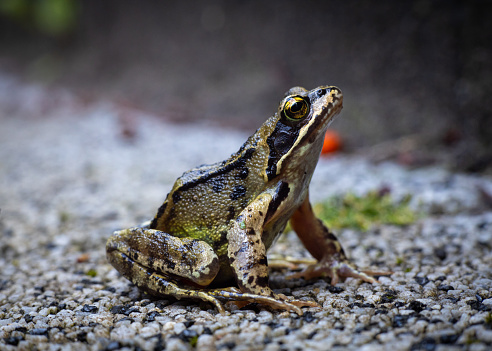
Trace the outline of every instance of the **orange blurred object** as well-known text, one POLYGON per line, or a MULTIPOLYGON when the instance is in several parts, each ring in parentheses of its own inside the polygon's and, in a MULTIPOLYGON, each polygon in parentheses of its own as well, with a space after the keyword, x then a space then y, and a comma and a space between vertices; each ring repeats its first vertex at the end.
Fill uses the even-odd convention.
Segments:
POLYGON ((90 255, 88 253, 84 253, 80 255, 77 259, 77 263, 82 263, 86 262, 90 259, 90 255))
POLYGON ((325 136, 322 150, 321 154, 327 154, 335 152, 339 150, 340 150, 342 144, 341 139, 337 132, 336 132, 332 130, 327 130, 325 136))

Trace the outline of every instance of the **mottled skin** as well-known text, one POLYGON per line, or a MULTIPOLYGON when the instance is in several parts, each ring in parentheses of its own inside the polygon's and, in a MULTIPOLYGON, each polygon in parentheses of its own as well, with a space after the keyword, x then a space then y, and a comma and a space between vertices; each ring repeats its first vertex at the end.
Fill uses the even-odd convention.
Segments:
POLYGON ((322 276, 330 276, 334 285, 340 278, 357 277, 369 282, 376 282, 373 278, 355 269, 348 261, 338 240, 314 215, 309 202, 308 191, 310 181, 319 157, 325 132, 329 124, 342 108, 342 92, 336 87, 323 86, 310 91, 297 87, 290 89, 279 105, 278 111, 263 124, 245 143, 240 149, 227 160, 211 165, 202 165, 183 174, 177 181, 150 225, 115 232, 107 242, 107 258, 119 272, 139 287, 153 294, 197 298, 212 302, 222 314, 225 310, 219 300, 255 302, 302 314, 301 306, 317 306, 315 302, 301 301, 275 293, 269 288, 267 251, 289 221, 303 243, 319 262, 294 276, 309 279, 322 276))

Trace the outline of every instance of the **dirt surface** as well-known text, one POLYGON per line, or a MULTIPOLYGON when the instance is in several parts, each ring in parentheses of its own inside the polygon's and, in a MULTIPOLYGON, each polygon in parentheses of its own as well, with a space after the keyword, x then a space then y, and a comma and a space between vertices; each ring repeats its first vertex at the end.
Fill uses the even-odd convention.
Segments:
MULTIPOLYGON (((374 285, 351 279, 332 287, 327 280, 285 280, 286 270, 272 272, 271 285, 278 292, 318 302, 320 308, 305 308, 303 316, 252 305, 239 309, 227 304, 228 315, 222 316, 210 305, 202 302, 152 297, 142 293, 108 264, 105 257, 105 241, 114 230, 133 226, 152 217, 177 176, 192 166, 223 159, 236 150, 248 136, 244 133, 202 125, 163 124, 158 118, 105 101, 89 103, 70 93, 21 83, 12 77, 0 76, 0 349, 5 350, 161 350, 227 350, 327 350, 489 350, 492 346, 492 212, 490 208, 491 177, 454 173, 437 166, 410 170, 390 162, 375 164, 364 158, 342 155, 321 159, 312 182, 312 193, 315 201, 351 191, 360 194, 385 187, 396 199, 407 194, 413 195, 412 207, 422 212, 420 220, 406 227, 379 225, 367 231, 341 230, 336 233, 348 254, 359 266, 395 272, 374 285)), ((281 238, 271 251, 298 257, 309 256, 293 232, 281 238)))

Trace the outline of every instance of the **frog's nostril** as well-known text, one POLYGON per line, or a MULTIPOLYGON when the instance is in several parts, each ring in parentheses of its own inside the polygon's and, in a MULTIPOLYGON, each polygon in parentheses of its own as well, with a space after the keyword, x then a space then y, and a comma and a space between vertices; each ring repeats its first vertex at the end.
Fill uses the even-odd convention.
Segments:
POLYGON ((316 95, 319 97, 320 97, 324 96, 327 92, 327 90, 325 89, 319 89, 316 91, 316 95))

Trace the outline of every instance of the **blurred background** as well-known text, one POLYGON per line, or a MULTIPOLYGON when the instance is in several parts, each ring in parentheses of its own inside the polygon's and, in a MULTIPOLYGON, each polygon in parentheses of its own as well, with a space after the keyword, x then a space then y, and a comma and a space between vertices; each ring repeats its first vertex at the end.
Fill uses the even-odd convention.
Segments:
POLYGON ((445 160, 456 169, 474 172, 490 171, 492 156, 492 1, 481 0, 353 1, 205 1, 195 2, 95 0, 0 0, 0 73, 12 75, 28 83, 40 84, 48 89, 67 89, 86 101, 109 100, 124 107, 145 111, 158 116, 164 122, 198 122, 253 132, 276 108, 285 91, 296 84, 311 89, 322 84, 337 85, 344 93, 344 111, 333 127, 341 137, 346 151, 366 154, 374 160, 395 159, 400 163, 417 166, 445 160))

